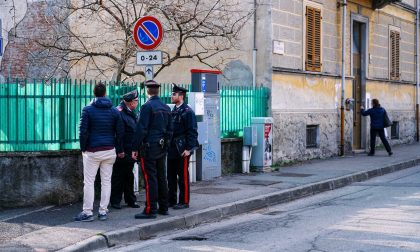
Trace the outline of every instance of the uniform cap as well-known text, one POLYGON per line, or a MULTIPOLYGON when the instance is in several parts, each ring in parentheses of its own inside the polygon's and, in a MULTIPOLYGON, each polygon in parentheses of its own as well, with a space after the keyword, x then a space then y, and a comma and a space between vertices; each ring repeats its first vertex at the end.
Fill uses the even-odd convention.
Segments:
POLYGON ((144 82, 144 84, 146 87, 153 88, 159 88, 160 86, 160 84, 153 80, 148 80, 144 82))
POLYGON ((123 95, 123 97, 124 101, 129 102, 133 101, 134 99, 138 98, 138 94, 137 90, 133 90, 133 91, 127 93, 123 95))
POLYGON ((187 89, 176 85, 177 84, 172 84, 172 92, 181 92, 185 93, 189 91, 187 89))

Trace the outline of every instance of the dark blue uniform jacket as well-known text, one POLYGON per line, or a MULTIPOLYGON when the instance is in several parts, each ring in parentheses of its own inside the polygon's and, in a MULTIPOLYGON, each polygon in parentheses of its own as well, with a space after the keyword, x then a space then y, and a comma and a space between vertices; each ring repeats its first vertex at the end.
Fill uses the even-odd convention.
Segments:
POLYGON ((168 154, 168 158, 180 158, 183 151, 187 150, 192 151, 198 146, 197 136, 198 137, 196 117, 194 112, 187 104, 183 103, 179 108, 174 107, 172 111, 173 127, 173 137, 170 148, 168 154))
POLYGON ((117 153, 121 153, 123 150, 121 141, 124 128, 119 112, 112 104, 111 100, 105 97, 98 97, 92 100, 91 104, 83 108, 80 121, 79 130, 79 134, 80 148, 83 152, 90 149, 97 149, 103 147, 115 147, 117 153))
POLYGON ((124 124, 123 145, 124 151, 126 158, 131 158, 132 153, 133 149, 132 143, 134 136, 136 127, 137 119, 137 115, 134 111, 130 111, 127 107, 123 100, 117 108, 119 112, 120 111, 121 118, 124 124))
POLYGON ((141 152, 142 148, 146 148, 146 158, 161 158, 162 153, 166 155, 167 147, 162 148, 159 142, 162 138, 167 144, 172 136, 172 119, 170 113, 170 107, 163 103, 158 96, 151 96, 148 101, 141 106, 133 144, 134 149, 141 152))
POLYGON ((381 107, 376 107, 366 110, 361 110, 361 112, 363 116, 368 116, 369 114, 371 121, 371 128, 374 129, 383 129, 384 127, 384 119, 385 109, 381 107))

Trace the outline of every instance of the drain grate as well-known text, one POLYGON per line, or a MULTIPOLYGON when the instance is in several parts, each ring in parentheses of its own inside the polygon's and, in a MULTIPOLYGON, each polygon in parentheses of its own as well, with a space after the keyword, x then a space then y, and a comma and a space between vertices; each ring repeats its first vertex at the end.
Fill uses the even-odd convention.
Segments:
POLYGON ((288 177, 306 177, 313 176, 313 174, 309 174, 297 173, 292 173, 282 172, 278 174, 275 174, 275 176, 288 177))
POLYGON ((267 186, 279 183, 281 183, 281 181, 275 181, 259 180, 247 180, 242 182, 241 182, 238 184, 251 185, 256 185, 267 186))
POLYGON ((176 237, 171 240, 178 241, 200 241, 207 240, 207 238, 202 236, 179 236, 181 237, 176 237))
POLYGON ((263 215, 271 215, 272 216, 281 214, 286 212, 284 211, 276 210, 278 211, 272 211, 263 213, 263 215))
POLYGON ((208 188, 200 188, 192 190, 191 191, 192 193, 201 194, 223 194, 233 192, 238 190, 240 189, 234 188, 219 188, 212 187, 208 188))

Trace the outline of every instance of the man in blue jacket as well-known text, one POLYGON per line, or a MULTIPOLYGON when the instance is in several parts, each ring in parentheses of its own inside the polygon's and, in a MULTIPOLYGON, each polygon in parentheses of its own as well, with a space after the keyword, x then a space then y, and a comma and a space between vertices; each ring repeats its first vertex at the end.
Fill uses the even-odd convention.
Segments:
POLYGON ((369 115, 371 120, 370 139, 370 151, 368 155, 372 157, 375 153, 376 137, 378 134, 387 151, 390 157, 393 153, 389 144, 385 136, 384 130, 385 112, 386 114, 385 109, 380 106, 378 99, 372 99, 372 108, 366 110, 365 111, 363 106, 361 106, 361 113, 364 117, 369 115))
POLYGON ((136 202, 136 197, 134 193, 134 176, 133 171, 135 160, 132 159, 132 141, 135 132, 137 119, 137 115, 135 111, 139 103, 138 92, 139 91, 135 90, 123 95, 123 99, 117 109, 119 111, 124 124, 124 131, 123 144, 125 156, 122 158, 117 157, 115 164, 114 162, 111 184, 111 197, 110 199, 111 207, 118 209, 122 208, 120 203, 122 199, 122 195, 124 194, 124 199, 128 206, 133 208, 137 208, 141 207, 136 202))
POLYGON ((168 144, 172 136, 172 121, 170 108, 158 98, 160 85, 153 80, 149 80, 144 83, 147 88, 147 93, 149 98, 147 102, 141 106, 139 118, 133 143, 133 147, 132 158, 139 161, 145 183, 146 195, 146 200, 143 212, 135 215, 135 219, 149 219, 156 218, 157 214, 168 215, 168 187, 166 173, 166 157, 168 144))
POLYGON ((82 152, 83 160, 84 186, 83 211, 75 217, 75 221, 85 221, 83 222, 93 221, 94 183, 98 169, 100 168, 101 184, 101 197, 98 218, 98 220, 107 220, 108 205, 110 199, 112 168, 118 152, 118 157, 123 158, 125 154, 123 150, 121 138, 124 130, 122 121, 119 112, 112 104, 111 100, 106 97, 106 86, 101 83, 97 83, 93 90, 95 97, 89 105, 83 108, 80 121, 79 132, 80 148, 82 152))

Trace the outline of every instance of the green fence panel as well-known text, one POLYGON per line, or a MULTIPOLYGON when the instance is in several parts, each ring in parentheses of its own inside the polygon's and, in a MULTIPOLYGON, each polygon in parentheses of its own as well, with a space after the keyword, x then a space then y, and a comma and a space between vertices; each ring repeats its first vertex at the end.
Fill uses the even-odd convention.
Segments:
POLYGON ((221 137, 225 138, 234 137, 243 137, 243 127, 251 125, 251 117, 266 117, 268 97, 268 88, 262 87, 258 88, 243 87, 240 86, 236 87, 223 87, 221 90, 221 137))
MULTIPOLYGON (((48 82, 43 81, 14 79, 16 80, 9 80, 4 84, 0 84, 0 152, 19 151, 37 151, 79 149, 78 128, 82 108, 90 103, 94 97, 92 92, 96 81, 61 79, 55 79, 48 82)), ((241 137, 243 133, 243 127, 250 125, 251 117, 266 116, 268 96, 268 89, 263 87, 256 88, 242 87, 222 87, 220 107, 221 115, 221 137, 225 138, 232 137, 241 137)), ((119 104, 123 94, 136 89, 139 93, 139 100, 140 106, 147 101, 146 89, 138 82, 114 82, 104 82, 107 86, 107 95, 115 106, 119 104)), ((171 103, 172 88, 170 83, 161 84, 160 95, 164 103, 171 103)), ((183 84, 180 86, 191 90, 191 85, 183 84)))

